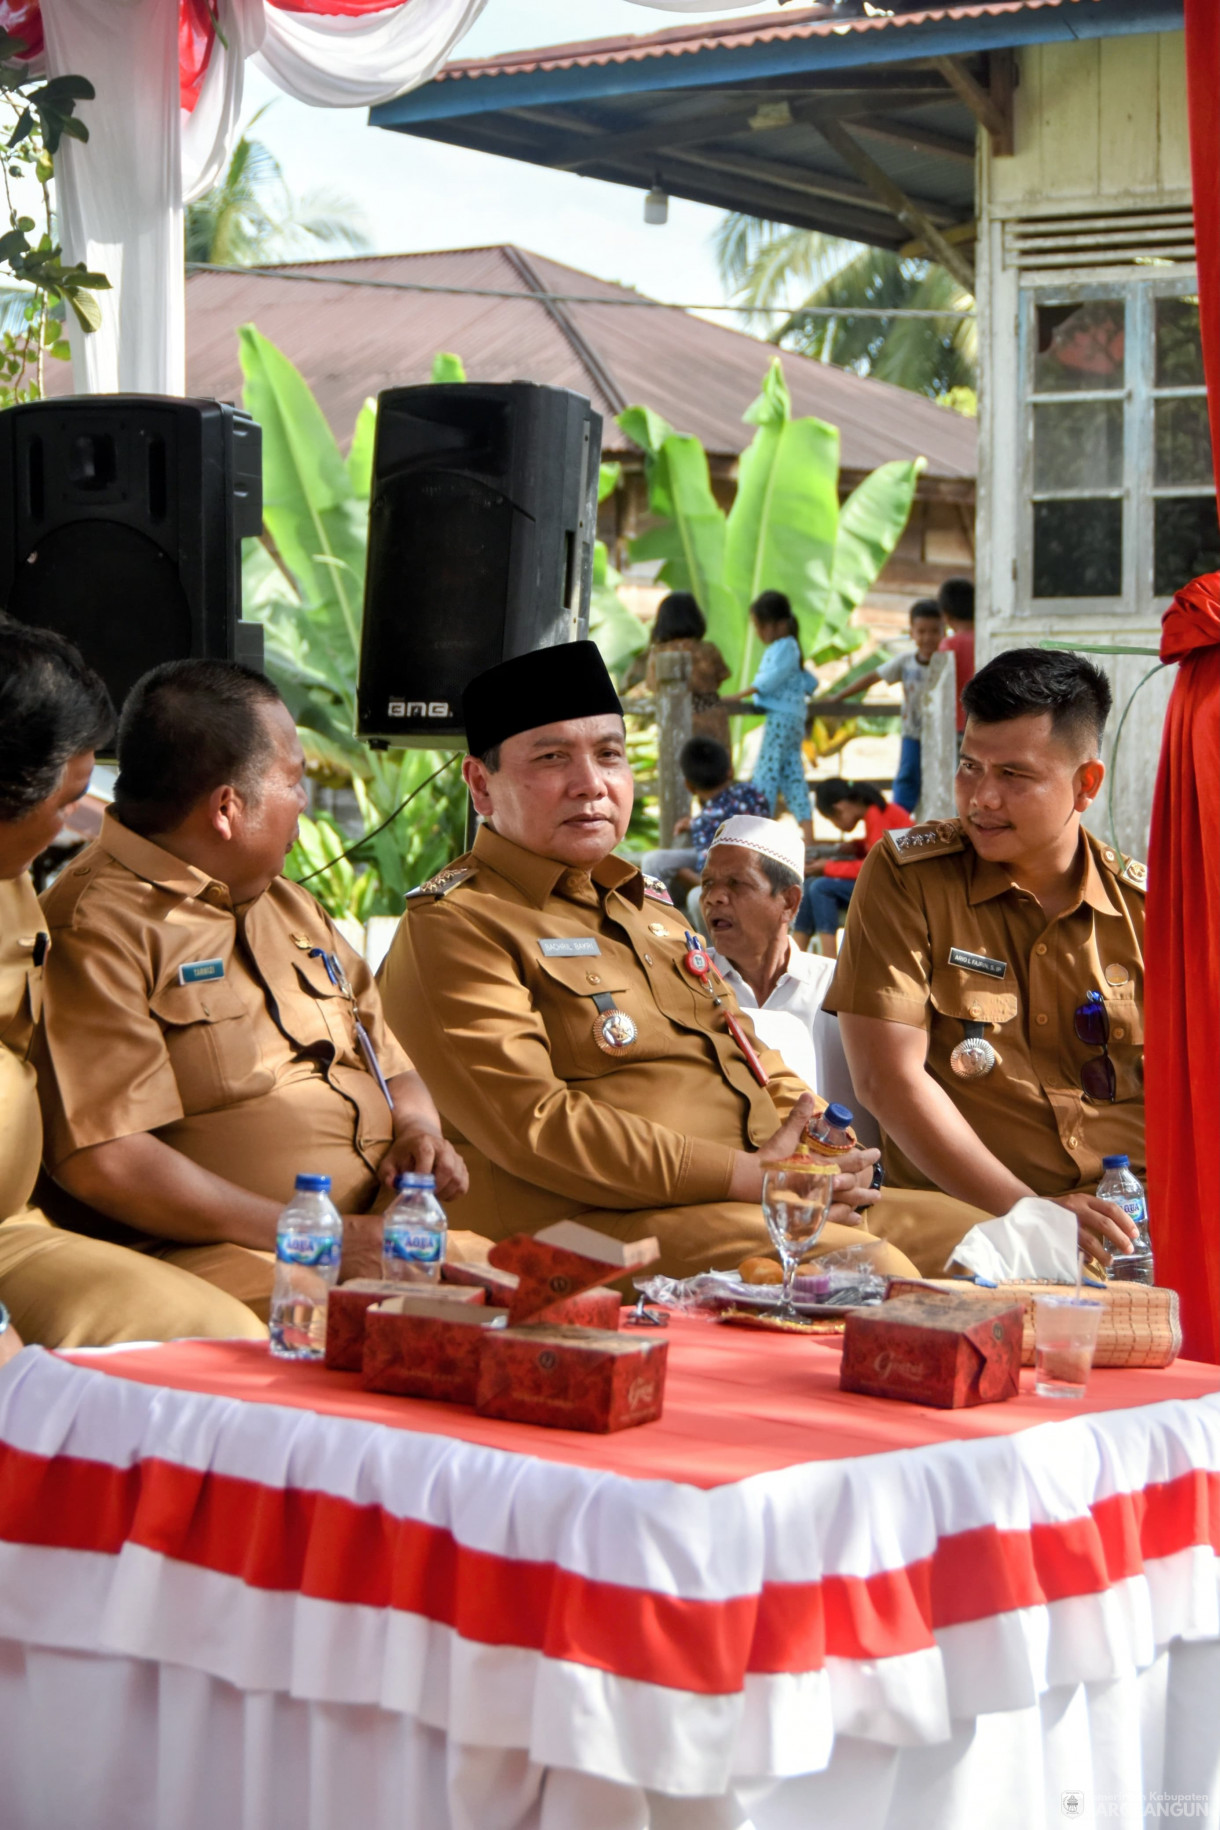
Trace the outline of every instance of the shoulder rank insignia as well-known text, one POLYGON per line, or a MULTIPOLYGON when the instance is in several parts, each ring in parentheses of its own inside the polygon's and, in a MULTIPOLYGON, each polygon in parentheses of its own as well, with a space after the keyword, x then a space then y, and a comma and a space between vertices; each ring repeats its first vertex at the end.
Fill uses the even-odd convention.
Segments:
POLYGON ((936 821, 888 831, 886 836, 899 863, 904 864, 932 857, 947 855, 964 850, 965 844, 960 823, 956 821, 936 821))
POLYGON ((644 882, 644 893, 647 897, 673 907, 672 898, 663 882, 659 879, 642 873, 644 882))
POLYGON ((1147 883, 1147 867, 1143 862, 1129 858, 1124 867, 1118 874, 1119 880, 1141 892, 1146 891, 1147 883))
POLYGON ((427 881, 409 892, 406 897, 406 903, 428 900, 435 901, 444 897, 474 875, 477 867, 473 864, 455 864, 447 867, 427 881))

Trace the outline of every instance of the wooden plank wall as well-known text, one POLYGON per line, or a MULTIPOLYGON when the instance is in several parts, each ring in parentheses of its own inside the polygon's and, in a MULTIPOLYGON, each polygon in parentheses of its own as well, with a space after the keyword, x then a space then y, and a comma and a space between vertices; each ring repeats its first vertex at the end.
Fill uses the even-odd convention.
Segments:
POLYGON ((1190 186, 1183 35, 1182 31, 1026 47, 1019 55, 1020 80, 1015 93, 1015 155, 986 161, 990 211, 1004 215, 1062 207, 1064 200, 1088 199, 1094 207, 1144 198, 1170 204, 1184 201, 1190 186))

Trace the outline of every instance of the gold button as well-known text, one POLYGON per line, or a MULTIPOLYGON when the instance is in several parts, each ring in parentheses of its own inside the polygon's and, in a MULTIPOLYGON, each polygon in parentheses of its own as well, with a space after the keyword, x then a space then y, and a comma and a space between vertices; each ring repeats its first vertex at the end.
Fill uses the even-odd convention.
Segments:
POLYGON ((657 937, 664 937, 668 931, 662 923, 653 922, 649 924, 649 932, 657 937))
POLYGON ((1038 943, 1035 950, 1038 955, 1045 955, 1048 951, 1046 943, 1038 943))
POLYGON ((645 952, 643 956, 644 962, 645 963, 650 966, 654 963, 651 954, 645 952))
POLYGON ((1127 982, 1130 975, 1125 965, 1114 962, 1106 966, 1104 976, 1111 985, 1120 985, 1127 982))
POLYGON ((1117 1040, 1122 1040, 1125 1036, 1125 1027, 1116 1025, 1112 1030, 1112 1035, 1117 1040))
POLYGON ((972 1018, 981 1018, 982 1014, 982 1007, 976 1004, 970 1007, 972 1018))
POLYGON ((600 975, 590 972, 586 975, 589 983, 596 985, 602 982, 600 975))
POLYGON ((82 876, 90 874, 91 866, 86 865, 76 867, 73 874, 78 876, 82 876))
POLYGON ((1045 1025, 1048 1021, 1048 1017, 1046 1013, 1039 1013, 1036 1017, 1036 1023, 1039 1025, 1045 1025))
POLYGON ((1077 1136, 1073 1135, 1067 1139, 1069 1149, 1073 1149, 1077 1147, 1078 1141, 1077 1136))
POLYGON ((1107 862, 1113 862, 1115 859, 1115 854, 1112 850, 1108 849, 1103 853, 1104 857, 1107 862))

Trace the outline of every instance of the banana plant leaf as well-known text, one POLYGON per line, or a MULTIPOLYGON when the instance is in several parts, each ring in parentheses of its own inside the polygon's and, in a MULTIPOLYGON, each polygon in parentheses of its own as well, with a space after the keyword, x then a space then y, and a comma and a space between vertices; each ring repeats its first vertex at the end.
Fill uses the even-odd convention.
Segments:
POLYGON ((834 567, 839 511, 838 499, 839 435, 837 428, 811 417, 793 420, 781 365, 777 358, 765 379, 762 392, 743 417, 759 429, 740 461, 736 496, 727 521, 724 577, 738 608, 734 629, 720 644, 738 691, 748 686, 756 670, 761 647, 745 612, 763 589, 782 590, 792 601, 806 649, 820 639, 827 608, 827 589, 834 567))
POLYGON ((376 401, 369 397, 364 403, 357 417, 346 465, 353 493, 357 498, 367 501, 371 495, 372 473, 376 427, 376 401))
POLYGON ((826 617, 832 627, 843 627, 879 574, 894 549, 909 518, 918 479, 927 464, 923 457, 907 461, 895 461, 882 465, 859 484, 841 508, 826 601, 826 617))
POLYGON ((314 395, 295 366, 251 324, 239 330, 245 404, 263 430, 264 523, 310 614, 310 645, 325 661, 336 662, 344 645, 352 655, 358 653, 367 534, 367 508, 356 496, 348 469, 314 395))

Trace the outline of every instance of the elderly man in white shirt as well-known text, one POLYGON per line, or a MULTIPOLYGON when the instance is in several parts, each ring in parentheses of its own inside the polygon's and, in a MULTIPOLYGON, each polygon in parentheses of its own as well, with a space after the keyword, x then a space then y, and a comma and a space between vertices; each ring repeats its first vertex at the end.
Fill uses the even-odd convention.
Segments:
POLYGON ((760 1038, 782 1055, 787 1065, 827 1101, 837 1101, 853 1110, 857 1135, 869 1147, 879 1141, 876 1121, 861 1109, 853 1091, 836 1018, 820 1008, 834 973, 834 960, 798 949, 788 931, 800 903, 804 868, 804 839, 793 824, 740 814, 723 822, 715 831, 702 873, 702 917, 714 964, 749 1015, 760 1038))

